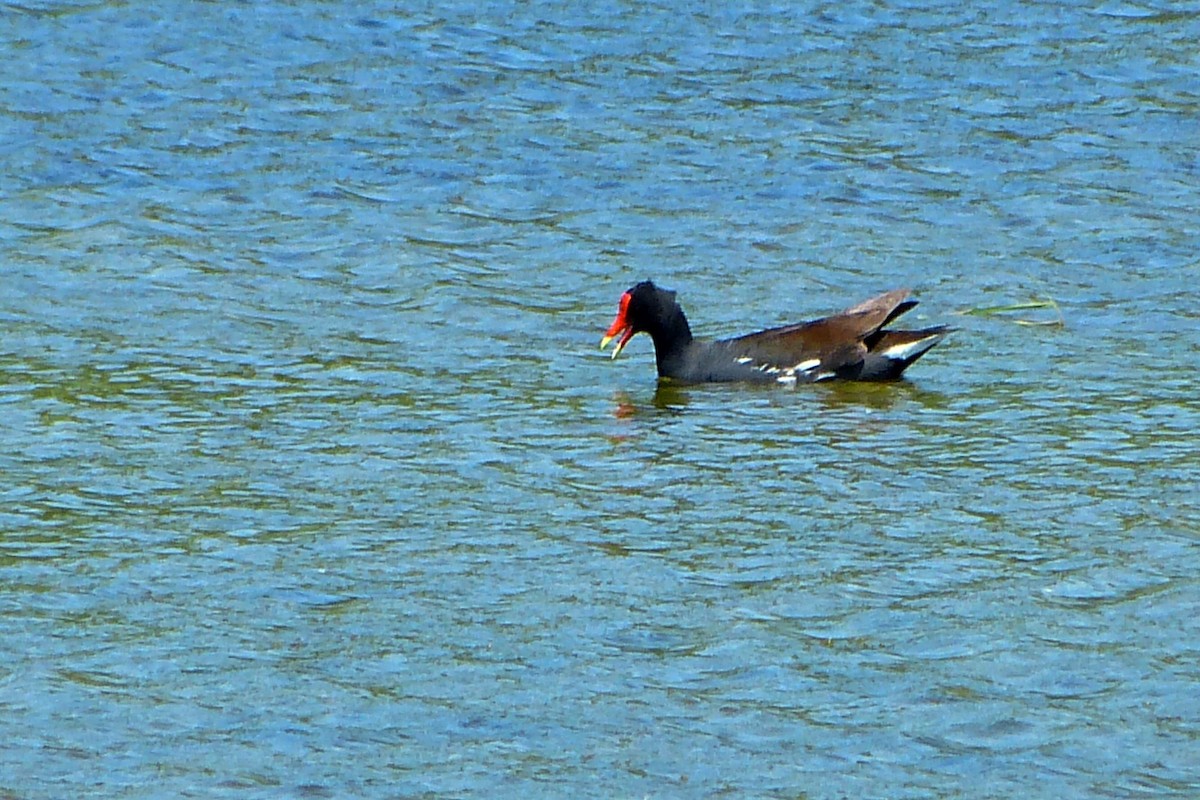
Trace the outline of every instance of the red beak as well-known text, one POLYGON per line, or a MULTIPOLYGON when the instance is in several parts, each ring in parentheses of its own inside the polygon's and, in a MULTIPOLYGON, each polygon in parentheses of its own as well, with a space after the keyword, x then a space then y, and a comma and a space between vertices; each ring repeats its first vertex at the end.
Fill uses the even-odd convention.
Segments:
POLYGON ((621 337, 612 353, 611 357, 615 359, 635 333, 634 328, 627 321, 627 309, 632 296, 627 292, 621 296, 618 313, 614 321, 605 334, 601 341, 600 346, 602 350, 620 333, 621 337))

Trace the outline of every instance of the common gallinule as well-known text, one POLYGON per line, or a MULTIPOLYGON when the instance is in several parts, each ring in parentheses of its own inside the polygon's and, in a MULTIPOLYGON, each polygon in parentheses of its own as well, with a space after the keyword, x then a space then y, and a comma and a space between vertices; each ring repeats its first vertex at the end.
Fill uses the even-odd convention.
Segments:
POLYGON ((616 336, 621 336, 612 354, 614 359, 636 333, 647 332, 654 342, 659 377, 690 383, 746 381, 794 384, 837 379, 867 381, 898 379, 905 369, 952 331, 945 325, 916 330, 883 330, 886 324, 917 305, 906 288, 886 292, 835 315, 807 322, 774 328, 734 338, 711 341, 694 339, 675 292, 646 281, 636 284, 622 295, 617 316, 600 343, 603 350, 616 336))

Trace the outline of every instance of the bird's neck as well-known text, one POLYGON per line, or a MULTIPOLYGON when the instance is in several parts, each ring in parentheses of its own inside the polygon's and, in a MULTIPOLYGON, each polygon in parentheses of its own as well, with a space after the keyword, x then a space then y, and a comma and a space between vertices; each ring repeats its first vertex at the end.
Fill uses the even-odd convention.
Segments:
POLYGON ((682 309, 677 305, 662 321, 662 325, 649 333, 654 342, 659 375, 666 375, 670 373, 669 366, 680 361, 687 348, 693 343, 693 337, 688 322, 682 309))

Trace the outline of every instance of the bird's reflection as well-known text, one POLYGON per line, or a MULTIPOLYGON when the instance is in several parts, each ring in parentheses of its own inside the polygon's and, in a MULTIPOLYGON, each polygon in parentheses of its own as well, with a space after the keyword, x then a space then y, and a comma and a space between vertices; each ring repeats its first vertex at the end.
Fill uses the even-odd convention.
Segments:
POLYGON ((648 410, 651 404, 655 410, 681 414, 690 402, 690 393, 681 385, 660 381, 649 403, 635 398, 632 394, 623 390, 616 391, 613 397, 615 405, 613 415, 620 420, 634 417, 641 411, 648 410))
POLYGON ((666 380, 659 380, 656 389, 653 399, 654 406, 660 410, 681 412, 690 404, 691 396, 685 385, 666 380))
POLYGON ((624 390, 614 392, 614 417, 625 420, 650 409, 675 415, 682 414, 702 396, 716 404, 735 403, 752 395, 759 401, 765 394, 774 403, 791 405, 797 402, 829 410, 860 407, 875 411, 887 411, 902 402, 915 402, 926 408, 941 408, 948 401, 944 394, 924 389, 907 380, 888 382, 833 382, 818 385, 804 384, 794 387, 785 387, 739 384, 686 385, 660 379, 649 402, 624 390), (716 394, 728 395, 717 399, 716 394))

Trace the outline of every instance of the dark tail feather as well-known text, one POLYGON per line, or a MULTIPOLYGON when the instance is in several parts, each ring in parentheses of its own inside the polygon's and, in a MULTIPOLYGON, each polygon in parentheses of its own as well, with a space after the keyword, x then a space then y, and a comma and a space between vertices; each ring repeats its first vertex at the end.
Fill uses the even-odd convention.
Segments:
POLYGON ((944 339, 953 329, 947 326, 937 326, 931 328, 909 331, 897 330, 881 331, 866 342, 868 352, 864 359, 860 380, 889 380, 898 379, 907 368, 925 353, 944 339))

